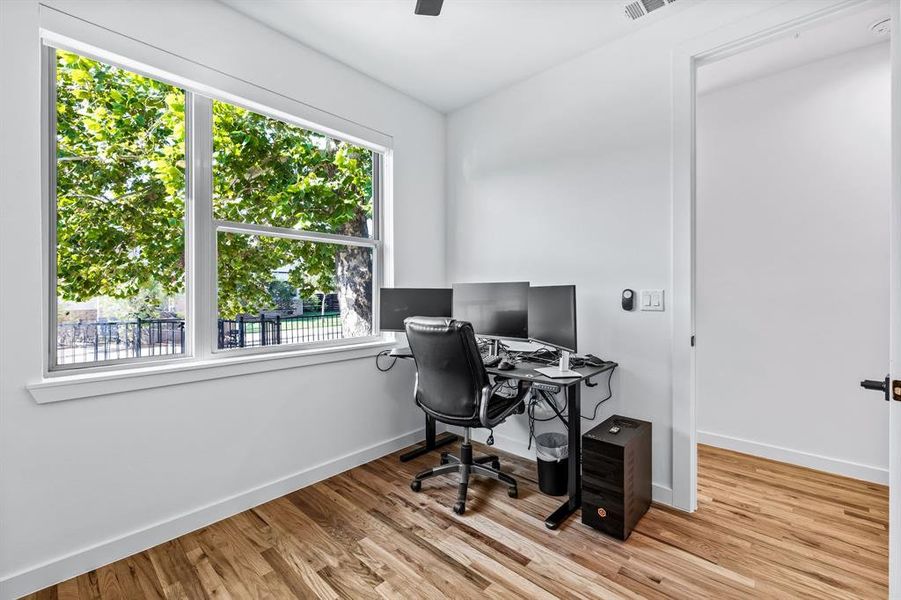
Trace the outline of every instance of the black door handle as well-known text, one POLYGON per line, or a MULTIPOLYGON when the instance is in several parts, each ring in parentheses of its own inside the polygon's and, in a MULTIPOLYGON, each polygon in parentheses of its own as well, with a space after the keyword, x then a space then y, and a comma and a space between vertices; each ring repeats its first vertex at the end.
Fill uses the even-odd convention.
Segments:
POLYGON ((864 380, 860 382, 860 386, 868 390, 879 391, 883 392, 886 401, 891 400, 890 391, 890 387, 891 387, 889 374, 888 376, 887 374, 884 380, 864 380))

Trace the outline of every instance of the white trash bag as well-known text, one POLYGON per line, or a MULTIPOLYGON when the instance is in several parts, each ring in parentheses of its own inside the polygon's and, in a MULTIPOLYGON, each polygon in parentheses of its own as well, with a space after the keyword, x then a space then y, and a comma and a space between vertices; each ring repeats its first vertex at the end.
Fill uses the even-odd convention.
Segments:
POLYGON ((536 438, 536 450, 538 458, 550 462, 557 462, 564 460, 568 457, 568 438, 566 434, 555 432, 541 433, 536 438))

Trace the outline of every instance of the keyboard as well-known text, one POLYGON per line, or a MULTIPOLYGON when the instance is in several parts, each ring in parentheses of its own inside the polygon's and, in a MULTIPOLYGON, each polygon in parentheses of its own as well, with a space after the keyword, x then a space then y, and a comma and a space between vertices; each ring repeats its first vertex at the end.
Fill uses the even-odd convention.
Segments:
POLYGON ((502 357, 498 355, 487 354, 482 356, 482 360, 485 367, 489 367, 489 368, 497 366, 501 361, 502 357))

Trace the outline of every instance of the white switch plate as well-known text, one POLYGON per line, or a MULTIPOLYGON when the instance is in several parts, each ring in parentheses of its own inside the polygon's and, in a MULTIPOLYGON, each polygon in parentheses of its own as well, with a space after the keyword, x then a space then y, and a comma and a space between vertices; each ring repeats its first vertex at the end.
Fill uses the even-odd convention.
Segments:
POLYGON ((640 302, 639 306, 641 311, 664 311, 664 290, 640 290, 640 302))

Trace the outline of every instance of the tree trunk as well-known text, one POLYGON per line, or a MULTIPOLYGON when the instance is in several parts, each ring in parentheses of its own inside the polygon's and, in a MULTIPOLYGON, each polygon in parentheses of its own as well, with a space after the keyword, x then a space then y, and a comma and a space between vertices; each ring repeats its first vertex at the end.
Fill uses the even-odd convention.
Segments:
MULTIPOLYGON (((371 335, 373 318, 372 251, 369 247, 349 246, 340 246, 336 256, 336 277, 337 291, 341 313, 343 337, 355 337, 371 335)), ((365 215, 360 215, 357 219, 347 224, 344 229, 345 235, 367 236, 365 215)))
POLYGON ((354 337, 370 335, 372 331, 372 294, 371 249, 363 247, 349 246, 339 250, 336 261, 337 265, 336 274, 338 298, 341 310, 343 335, 347 337, 354 337))

